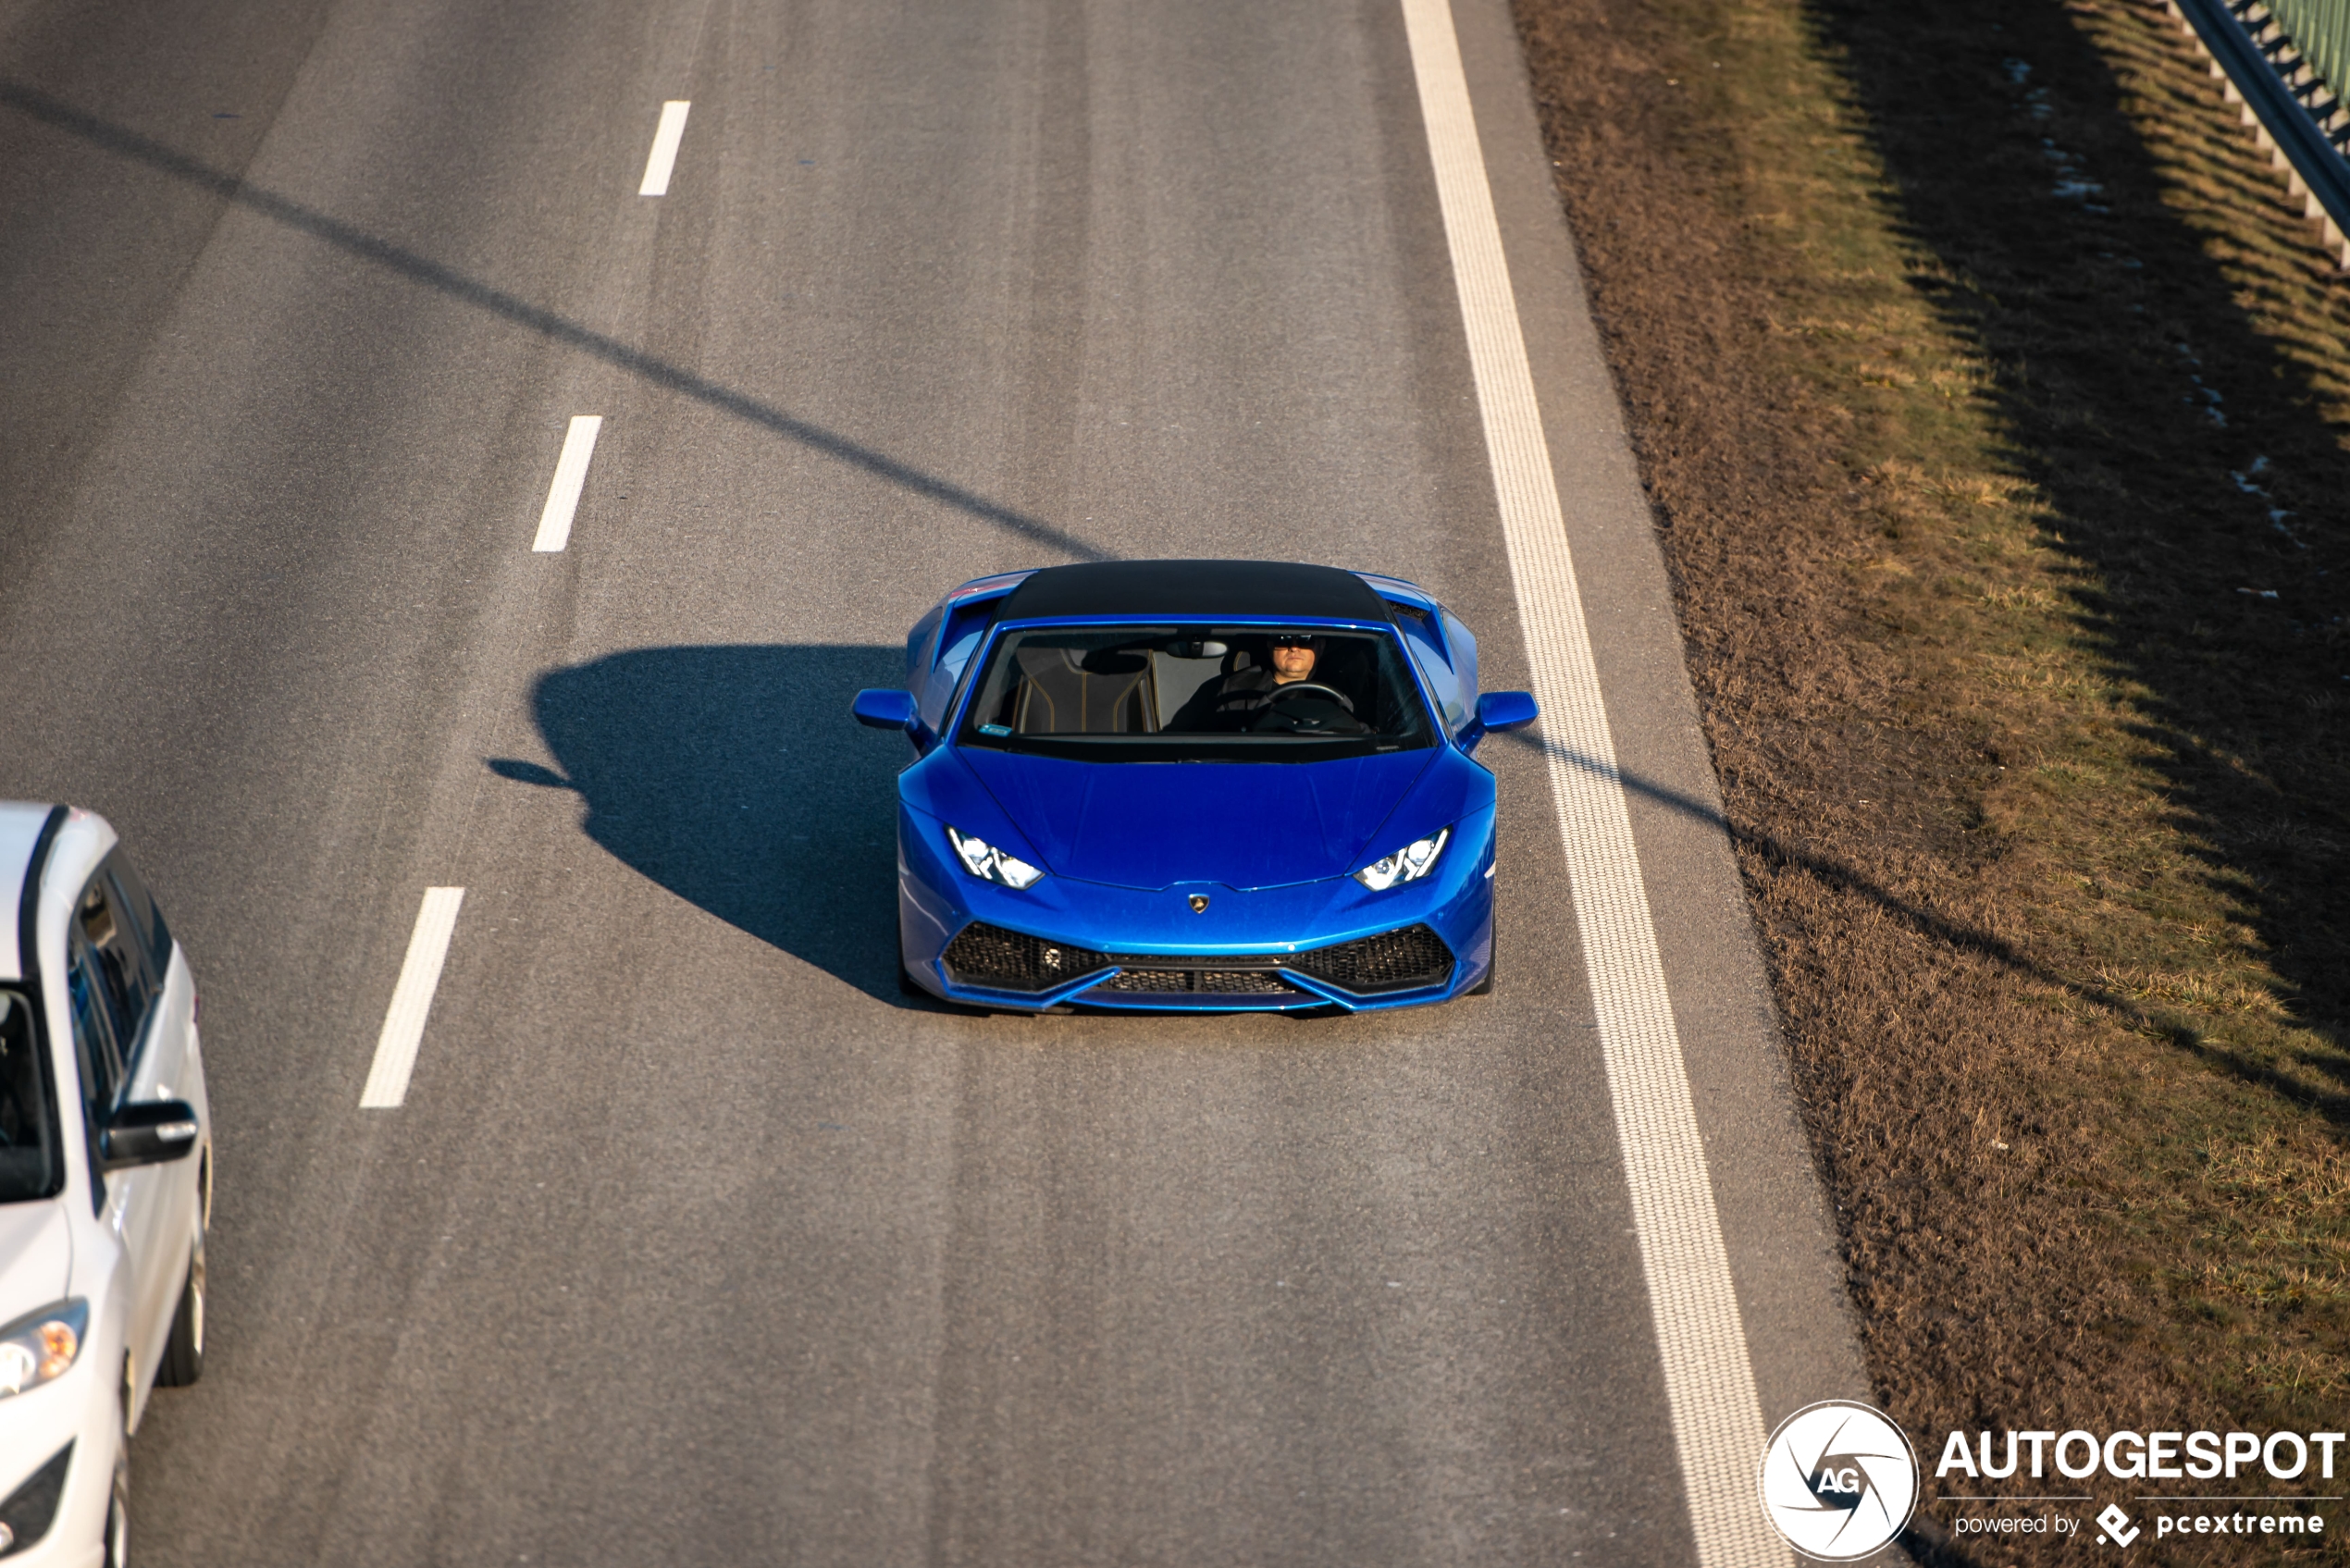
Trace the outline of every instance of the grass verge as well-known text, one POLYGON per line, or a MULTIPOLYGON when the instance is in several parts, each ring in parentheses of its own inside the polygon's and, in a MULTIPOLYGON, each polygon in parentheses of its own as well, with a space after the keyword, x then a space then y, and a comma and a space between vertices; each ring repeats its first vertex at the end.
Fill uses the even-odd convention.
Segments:
POLYGON ((1515 0, 1549 142, 1674 575, 1688 655, 1880 1393, 1913 1435, 1961 1428, 2341 1428, 2350 1395, 2350 292, 2172 20, 2145 0, 1515 0))

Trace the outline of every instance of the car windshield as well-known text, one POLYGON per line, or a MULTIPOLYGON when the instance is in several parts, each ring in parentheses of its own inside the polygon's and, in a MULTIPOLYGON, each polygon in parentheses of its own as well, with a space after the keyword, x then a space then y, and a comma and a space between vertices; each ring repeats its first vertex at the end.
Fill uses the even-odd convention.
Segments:
POLYGON ((1101 761, 1313 761, 1423 747, 1434 744, 1434 731, 1396 638, 1388 633, 1309 626, 1295 628, 1181 626, 1042 627, 1010 630, 996 640, 957 737, 962 745, 1101 761))
POLYGON ((0 989, 0 1203, 13 1203, 52 1197, 62 1185, 63 1174, 52 1098, 38 1053, 38 1043, 28 1001, 20 993, 0 989))

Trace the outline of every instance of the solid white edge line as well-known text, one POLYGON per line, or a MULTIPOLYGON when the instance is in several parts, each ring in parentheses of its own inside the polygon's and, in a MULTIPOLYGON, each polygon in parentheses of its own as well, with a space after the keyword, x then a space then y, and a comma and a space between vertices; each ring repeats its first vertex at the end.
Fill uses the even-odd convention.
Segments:
POLYGON ((1401 0, 1521 620, 1525 629, 1559 822, 1699 1562, 1707 1568, 1789 1563, 1790 1552, 1762 1514, 1752 1476, 1767 1438, 1634 839, 1448 0, 1401 0))
POLYGON ((690 106, 690 101, 670 101, 663 104, 638 193, 642 196, 666 195, 690 106))
POLYGON ((600 426, 600 415, 580 415, 571 418, 532 547, 534 552, 555 553, 565 549, 600 426))
POLYGON ((398 1108, 403 1100, 464 892, 463 887, 431 887, 425 891, 406 953, 380 1032, 371 1069, 361 1097, 361 1108, 398 1108))

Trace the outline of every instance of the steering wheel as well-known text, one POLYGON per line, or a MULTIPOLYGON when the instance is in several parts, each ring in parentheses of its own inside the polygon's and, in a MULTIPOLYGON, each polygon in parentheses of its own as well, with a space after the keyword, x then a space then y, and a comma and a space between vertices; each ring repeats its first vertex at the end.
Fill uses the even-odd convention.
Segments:
MULTIPOLYGON (((1350 703, 1343 694, 1324 684, 1307 681, 1279 685, 1268 695, 1258 723, 1251 728, 1262 728, 1263 721, 1276 717, 1273 706, 1298 695, 1309 695, 1331 702, 1340 709, 1342 719, 1359 733, 1368 728, 1352 714, 1350 703)), ((1294 734, 1298 725, 1292 720, 1292 729, 1294 734)))

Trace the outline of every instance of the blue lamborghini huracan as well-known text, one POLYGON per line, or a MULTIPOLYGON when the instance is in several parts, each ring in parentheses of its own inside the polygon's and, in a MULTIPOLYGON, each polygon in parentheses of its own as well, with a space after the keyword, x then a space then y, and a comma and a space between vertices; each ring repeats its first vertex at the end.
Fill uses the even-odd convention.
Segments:
POLYGON ((1536 705, 1525 692, 1477 694, 1476 642, 1459 620, 1410 583, 1319 566, 1253 562, 1148 561, 1058 566, 974 580, 950 592, 909 635, 907 688, 860 692, 852 710, 861 723, 908 734, 918 758, 898 775, 900 982, 909 991, 996 1008, 1367 1009, 1436 1002, 1490 988, 1496 781, 1472 756, 1486 733, 1530 724, 1536 705))

